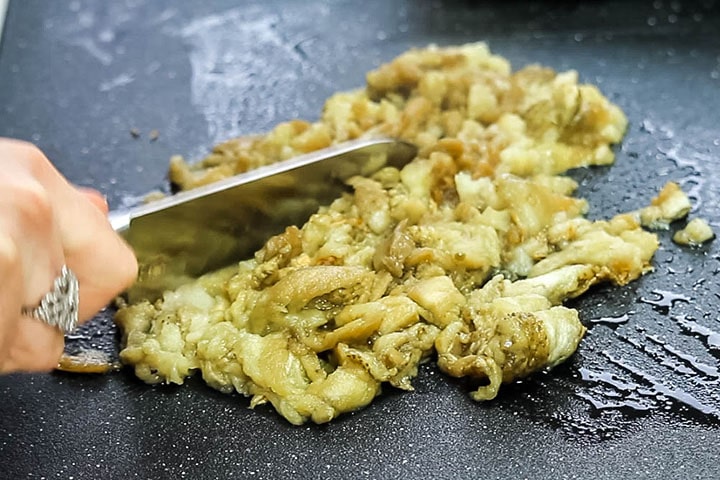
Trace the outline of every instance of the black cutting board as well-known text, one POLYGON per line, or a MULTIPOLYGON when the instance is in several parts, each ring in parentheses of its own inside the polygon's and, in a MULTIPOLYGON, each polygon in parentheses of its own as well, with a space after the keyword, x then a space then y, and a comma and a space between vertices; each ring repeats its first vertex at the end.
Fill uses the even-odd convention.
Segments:
MULTIPOLYGON (((107 192, 112 208, 133 203, 148 190, 168 188, 164 173, 172 153, 199 159, 213 143, 233 135, 262 131, 281 121, 297 117, 316 120, 324 99, 333 92, 362 86, 365 72, 411 47, 484 41, 518 67, 537 62, 562 70, 572 68, 623 108, 631 122, 614 166, 572 172, 592 206, 590 217, 599 218, 644 206, 667 180, 676 180, 692 195, 697 215, 720 229, 720 177, 716 174, 720 147, 720 6, 717 1, 588 1, 584 2, 340 1, 65 1, 11 0, 0 52, 0 134, 35 141, 72 181, 107 192)), ((662 233, 653 273, 624 288, 602 287, 573 303, 590 330, 575 356, 563 366, 503 389, 497 400, 479 405, 467 397, 468 384, 447 379, 432 365, 423 366, 411 394, 387 389, 371 406, 327 425, 292 427, 267 406, 249 410, 247 398, 214 392, 194 378, 184 386, 148 387, 125 371, 104 376, 16 375, 0 377, 0 477, 12 478, 719 478, 720 362, 718 277, 720 258, 717 241, 698 249, 681 248, 669 240, 681 223, 662 233)), ((115 338, 108 311, 95 320, 100 335, 86 341, 113 344, 115 338)))

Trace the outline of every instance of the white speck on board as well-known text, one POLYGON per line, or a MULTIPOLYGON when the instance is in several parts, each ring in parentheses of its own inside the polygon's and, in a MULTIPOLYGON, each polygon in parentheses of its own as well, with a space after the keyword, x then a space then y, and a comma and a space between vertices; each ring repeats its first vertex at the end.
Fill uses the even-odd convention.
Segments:
MULTIPOLYGON (((286 37, 292 33, 283 30, 283 20, 277 15, 269 15, 263 11, 255 11, 251 8, 237 8, 194 20, 177 31, 165 30, 168 34, 181 37, 189 48, 189 58, 192 72, 191 83, 191 100, 196 109, 206 118, 209 140, 217 143, 242 134, 255 133, 259 125, 273 125, 280 121, 289 120, 294 110, 288 102, 277 101, 279 97, 287 96, 288 89, 297 87, 298 76, 307 74, 314 67, 310 61, 297 51, 299 39, 286 37), (266 61, 269 56, 274 60, 266 61)), ((296 102, 302 102, 303 98, 295 93, 296 102)), ((320 82, 326 81, 322 76, 316 75, 320 82)))
POLYGON ((102 82, 99 87, 100 92, 106 92, 116 88, 124 86, 129 84, 133 82, 135 78, 132 73, 123 73, 110 80, 102 82))
POLYGON ((71 40, 71 44, 82 48, 91 56, 98 60, 103 65, 107 66, 111 64, 113 60, 112 54, 101 48, 93 38, 88 36, 83 36, 71 40))
MULTIPOLYGON (((208 125, 208 134, 211 140, 216 143, 241 134, 239 124, 248 106, 248 99, 243 102, 242 94, 252 88, 254 69, 253 64, 258 62, 258 56, 254 47, 248 50, 238 47, 238 42, 231 40, 235 37, 253 38, 258 46, 265 48, 282 47, 282 41, 274 29, 277 18, 267 16, 254 18, 236 9, 194 20, 179 31, 180 36, 188 42, 191 48, 189 57, 192 69, 191 90, 192 102, 205 117, 208 125)), ((266 114, 273 115, 273 106, 268 104, 259 107, 266 109, 266 114)))

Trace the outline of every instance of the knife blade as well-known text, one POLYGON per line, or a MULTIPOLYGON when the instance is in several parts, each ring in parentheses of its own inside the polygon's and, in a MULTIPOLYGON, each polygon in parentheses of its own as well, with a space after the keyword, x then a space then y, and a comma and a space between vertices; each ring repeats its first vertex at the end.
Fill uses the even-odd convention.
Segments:
POLYGON ((207 185, 126 210, 111 212, 109 218, 113 228, 125 238, 135 252, 140 267, 137 282, 125 293, 131 302, 146 299, 153 301, 166 290, 175 288, 203 274, 251 257, 265 241, 291 225, 301 226, 321 205, 327 205, 347 190, 346 180, 355 175, 371 175, 386 166, 401 168, 416 156, 417 148, 408 142, 383 137, 350 141, 259 168, 207 185))

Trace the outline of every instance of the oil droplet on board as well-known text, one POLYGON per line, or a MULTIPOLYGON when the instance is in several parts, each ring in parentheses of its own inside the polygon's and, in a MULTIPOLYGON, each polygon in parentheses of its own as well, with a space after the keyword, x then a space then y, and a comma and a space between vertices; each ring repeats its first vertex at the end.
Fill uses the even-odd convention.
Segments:
POLYGON ((590 322, 594 324, 617 325, 623 324, 627 323, 629 319, 629 315, 627 313, 619 316, 614 316, 602 317, 594 319, 590 319, 590 322))
POLYGON ((715 367, 701 362, 697 357, 682 351, 675 347, 666 344, 662 346, 666 351, 678 358, 686 362, 691 368, 692 373, 694 374, 698 372, 715 381, 720 380, 720 371, 715 367))
MULTIPOLYGON (((720 381, 720 367, 713 359, 720 351, 720 331, 710 328, 711 315, 704 315, 702 323, 685 315, 673 315, 669 317, 680 327, 680 331, 700 342, 702 347, 698 348, 697 342, 673 334, 669 336, 667 330, 658 331, 651 325, 644 326, 641 322, 631 328, 611 328, 626 323, 634 312, 623 315, 592 319, 591 323, 608 325, 625 346, 622 352, 603 350, 599 353, 607 360, 604 364, 586 365, 579 369, 580 378, 591 385, 576 392, 577 396, 589 404, 601 419, 619 412, 627 419, 657 411, 675 412, 679 414, 699 415, 714 422, 720 419, 720 397, 716 394, 720 381), (703 347, 710 355, 703 355, 703 347)), ((674 291, 657 289, 638 300, 665 315, 679 302, 692 303, 692 298, 674 291)), ((696 281, 694 285, 703 285, 705 278, 696 281)))
POLYGON ((703 338, 710 350, 720 351, 720 332, 715 331, 698 323, 698 322, 691 318, 686 316, 674 316, 673 318, 685 331, 703 338))
POLYGON ((657 296, 657 298, 640 297, 640 302, 648 304, 654 307, 663 313, 668 313, 670 309, 678 302, 685 302, 690 303, 692 299, 685 295, 665 290, 656 289, 651 292, 652 294, 657 296))
POLYGON ((621 358, 608 355, 606 355, 609 361, 632 374, 632 375, 650 387, 643 389, 643 393, 654 396, 662 395, 698 412, 720 419, 720 408, 715 405, 709 404, 702 400, 692 393, 681 387, 667 384, 657 377, 646 371, 621 358))
POLYGON ((639 387, 636 384, 630 383, 618 378, 612 373, 603 371, 601 372, 594 371, 587 368, 581 367, 579 371, 582 380, 596 382, 601 382, 611 386, 622 392, 628 393, 634 391, 639 387))

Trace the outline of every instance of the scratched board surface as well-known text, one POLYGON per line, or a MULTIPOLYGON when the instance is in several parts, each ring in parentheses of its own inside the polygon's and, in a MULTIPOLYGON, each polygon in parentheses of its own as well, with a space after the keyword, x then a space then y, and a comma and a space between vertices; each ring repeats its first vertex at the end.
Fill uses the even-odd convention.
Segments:
MULTIPOLYGON (((627 113, 631 123, 614 166, 573 171, 591 205, 590 217, 599 218, 644 206, 668 179, 679 182, 694 200, 694 212, 720 230, 720 177, 716 174, 720 147, 720 5, 714 1, 485 2, 481 5, 454 1, 300 2, 284 1, 212 2, 127 0, 118 2, 11 0, 0 55, 0 135, 35 141, 73 182, 103 190, 113 207, 131 205, 152 189, 168 189, 165 173, 170 155, 198 158, 214 143, 233 136, 261 131, 290 118, 316 119, 327 95, 363 85, 364 73, 412 46, 483 41, 518 67, 532 62, 579 71, 582 80, 596 84, 627 113)), ((466 383, 448 379, 430 364, 423 367, 411 394, 388 389, 369 407, 324 426, 291 427, 267 406, 251 411, 245 398, 217 393, 195 378, 182 387, 147 387, 125 370, 105 376, 15 375, 0 377, 0 455, 4 477, 87 478, 339 478, 475 477, 504 478, 717 478, 720 474, 720 331, 718 285, 720 254, 716 241, 696 250, 677 246, 669 239, 682 222, 662 233, 653 273, 623 288, 602 287, 573 302, 589 330, 576 355, 567 364, 504 388, 497 400, 479 405, 468 398, 466 383)), ((73 340, 115 347, 117 338, 107 310, 73 340)))

